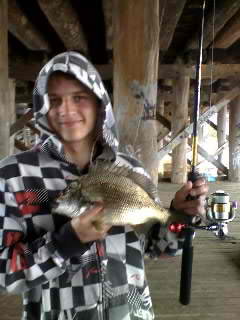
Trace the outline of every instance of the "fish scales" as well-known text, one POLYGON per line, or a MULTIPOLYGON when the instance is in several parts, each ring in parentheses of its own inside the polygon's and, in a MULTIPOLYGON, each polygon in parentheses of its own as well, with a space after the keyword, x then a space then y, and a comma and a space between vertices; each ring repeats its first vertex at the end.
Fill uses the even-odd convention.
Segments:
POLYGON ((96 222, 101 225, 103 223, 114 225, 136 225, 150 222, 151 221, 158 221, 163 224, 167 224, 171 220, 175 220, 172 213, 159 205, 142 186, 146 180, 146 186, 153 188, 147 177, 135 172, 131 169, 124 167, 120 167, 111 165, 101 164, 91 168, 87 174, 81 176, 69 185, 67 189, 57 198, 54 204, 53 212, 71 217, 80 215, 84 209, 96 202, 102 202, 104 208, 102 214, 98 217, 96 222), (140 183, 133 181, 132 177, 139 179, 140 183))
POLYGON ((82 192, 83 196, 92 202, 97 201, 102 201, 104 204, 103 222, 115 225, 134 224, 134 225, 143 223, 150 219, 158 219, 159 213, 161 212, 161 208, 149 196, 143 189, 126 177, 120 177, 110 173, 106 176, 98 176, 94 179, 94 183, 82 182, 84 186, 82 192))

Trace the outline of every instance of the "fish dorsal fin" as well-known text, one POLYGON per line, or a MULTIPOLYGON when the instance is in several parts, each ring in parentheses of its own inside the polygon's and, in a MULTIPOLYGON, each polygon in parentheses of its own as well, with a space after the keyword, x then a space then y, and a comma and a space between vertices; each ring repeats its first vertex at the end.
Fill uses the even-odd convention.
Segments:
MULTIPOLYGON (((158 191, 156 187, 150 178, 151 177, 149 177, 143 173, 138 172, 140 171, 135 171, 135 169, 134 168, 129 170, 128 178, 132 180, 144 190, 148 193, 151 198, 156 201, 159 202, 159 198, 158 191)), ((139 169, 141 168, 136 168, 136 170, 139 169)))
POLYGON ((156 187, 150 178, 144 170, 143 168, 137 167, 135 168, 130 166, 127 162, 123 163, 121 161, 111 162, 106 160, 104 161, 98 161, 89 169, 89 173, 96 174, 103 174, 106 176, 109 174, 113 174, 117 176, 122 176, 126 177, 131 180, 137 185, 142 188, 145 192, 147 192, 152 199, 159 203, 160 202, 158 194, 158 191, 156 187))

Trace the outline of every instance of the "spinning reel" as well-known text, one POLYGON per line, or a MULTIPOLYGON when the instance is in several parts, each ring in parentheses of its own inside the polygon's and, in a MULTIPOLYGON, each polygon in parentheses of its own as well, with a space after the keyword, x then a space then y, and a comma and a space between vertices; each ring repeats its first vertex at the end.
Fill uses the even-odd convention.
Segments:
POLYGON ((210 223, 209 228, 208 229, 213 231, 217 237, 223 240, 228 236, 228 223, 234 219, 236 215, 237 205, 237 201, 230 201, 230 197, 228 193, 227 193, 222 190, 218 190, 211 194, 207 199, 206 218, 210 223))

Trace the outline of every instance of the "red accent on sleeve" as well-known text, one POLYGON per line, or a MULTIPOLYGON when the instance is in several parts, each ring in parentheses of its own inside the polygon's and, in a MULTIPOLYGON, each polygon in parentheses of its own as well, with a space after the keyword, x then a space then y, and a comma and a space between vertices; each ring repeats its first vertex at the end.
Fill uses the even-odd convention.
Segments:
POLYGON ((24 248, 23 244, 19 243, 17 243, 14 248, 13 250, 12 257, 11 261, 10 266, 11 271, 14 272, 26 269, 27 267, 27 262, 25 257, 24 248))
POLYGON ((11 231, 7 231, 9 232, 4 232, 4 244, 8 247, 9 247, 14 244, 18 242, 20 239, 22 235, 22 233, 21 232, 11 231))
POLYGON ((28 191, 29 192, 18 192, 15 194, 16 200, 19 205, 19 209, 20 211, 23 215, 36 213, 37 212, 40 210, 40 206, 36 204, 33 204, 38 202, 37 193, 28 191))

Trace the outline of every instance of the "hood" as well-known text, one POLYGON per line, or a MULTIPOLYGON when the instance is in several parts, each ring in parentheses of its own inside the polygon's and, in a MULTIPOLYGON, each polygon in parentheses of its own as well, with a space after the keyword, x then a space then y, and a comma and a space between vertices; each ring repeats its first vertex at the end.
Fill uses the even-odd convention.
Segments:
POLYGON ((49 102, 47 90, 47 86, 49 77, 54 71, 59 71, 73 75, 78 80, 87 87, 100 99, 101 103, 102 113, 101 111, 102 117, 100 127, 102 143, 108 145, 115 153, 117 150, 119 145, 117 132, 115 124, 115 120, 110 99, 99 74, 93 65, 82 55, 76 52, 68 51, 57 55, 48 62, 41 70, 36 80, 33 95, 33 109, 36 126, 44 137, 46 140, 46 135, 51 138, 52 142, 58 143, 58 150, 61 144, 61 143, 55 134, 50 128, 46 116, 49 110, 49 102))

